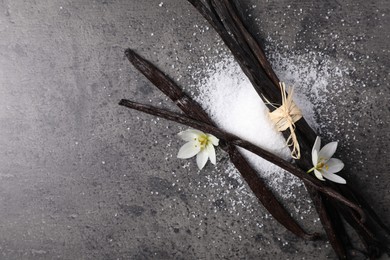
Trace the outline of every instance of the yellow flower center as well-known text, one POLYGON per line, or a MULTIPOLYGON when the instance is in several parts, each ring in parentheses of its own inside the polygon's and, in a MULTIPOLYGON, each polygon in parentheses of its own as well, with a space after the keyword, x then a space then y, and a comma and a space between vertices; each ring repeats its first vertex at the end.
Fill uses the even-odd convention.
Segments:
POLYGON ((208 135, 202 134, 204 135, 200 135, 197 139, 197 140, 199 143, 201 150, 202 150, 208 145, 209 141, 209 140, 207 136, 208 135))
POLYGON ((329 169, 329 165, 325 164, 325 161, 324 163, 322 158, 321 158, 315 168, 316 169, 320 171, 325 167, 326 171, 327 170, 329 169))

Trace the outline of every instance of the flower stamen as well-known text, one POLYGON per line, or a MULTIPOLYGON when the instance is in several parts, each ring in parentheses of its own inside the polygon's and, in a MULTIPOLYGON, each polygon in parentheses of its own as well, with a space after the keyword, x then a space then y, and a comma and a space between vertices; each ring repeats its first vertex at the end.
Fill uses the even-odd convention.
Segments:
POLYGON ((208 137, 205 135, 203 135, 199 137, 198 141, 202 150, 203 149, 206 147, 209 142, 208 137))

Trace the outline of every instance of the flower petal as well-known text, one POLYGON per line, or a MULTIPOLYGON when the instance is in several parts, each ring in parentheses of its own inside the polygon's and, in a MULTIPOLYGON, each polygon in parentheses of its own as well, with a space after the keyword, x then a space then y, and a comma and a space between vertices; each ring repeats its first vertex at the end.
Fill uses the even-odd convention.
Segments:
POLYGON ((331 142, 324 146, 319 152, 318 156, 320 159, 321 161, 321 158, 324 159, 325 162, 329 160, 334 154, 337 148, 337 142, 331 142))
POLYGON ((313 149, 312 152, 312 162, 314 167, 316 167, 318 163, 318 151, 313 149))
POLYGON ((181 147, 178 153, 177 157, 183 159, 191 158, 192 157, 199 153, 200 149, 200 147, 198 141, 190 141, 192 142, 188 142, 181 147))
POLYGON ((318 152, 320 151, 321 143, 321 138, 317 136, 314 144, 312 150, 312 158, 313 164, 315 167, 318 162, 318 152), (316 157, 314 153, 314 152, 316 151, 316 157), (316 160, 314 163, 314 158, 316 158, 316 160))
POLYGON ((208 158, 209 157, 211 163, 214 164, 216 164, 216 157, 215 150, 213 144, 210 144, 210 143, 206 146, 206 150, 208 154, 208 158))
POLYGON ((331 158, 325 165, 324 169, 323 167, 323 172, 329 174, 336 173, 342 170, 344 166, 344 163, 339 159, 335 158, 331 158))
POLYGON ((315 169, 314 171, 315 175, 319 180, 324 181, 326 180, 324 179, 321 172, 315 169))
POLYGON ((194 139, 199 137, 200 135, 204 134, 203 132, 195 129, 190 129, 183 131, 177 134, 182 140, 187 141, 194 141, 194 139))
POLYGON ((346 184, 346 180, 339 176, 335 174, 331 173, 324 172, 323 175, 326 179, 330 180, 330 181, 342 184, 346 184))
POLYGON ((204 149, 198 153, 196 159, 197 165, 200 170, 204 167, 207 162, 208 158, 208 154, 206 150, 207 149, 204 149))
POLYGON ((211 134, 206 134, 208 138, 214 146, 218 146, 219 142, 219 139, 213 135, 211 134))

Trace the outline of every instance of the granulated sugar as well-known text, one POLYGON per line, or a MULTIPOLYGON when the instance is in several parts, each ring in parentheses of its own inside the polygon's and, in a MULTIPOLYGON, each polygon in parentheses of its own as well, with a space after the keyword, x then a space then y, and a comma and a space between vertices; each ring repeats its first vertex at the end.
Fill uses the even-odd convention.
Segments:
MULTIPOLYGON (((197 100, 206 110, 218 126, 225 130, 253 143, 285 159, 289 158, 290 152, 281 133, 276 131, 268 117, 268 110, 257 94, 249 81, 243 73, 237 63, 230 57, 229 56, 214 66, 217 69, 209 69, 205 78, 200 87, 200 93, 197 100)), ((288 180, 289 183, 299 183, 278 167, 251 153, 242 149, 243 154, 250 162, 267 180, 272 182, 272 186, 277 190, 281 190, 281 182, 288 180)))
POLYGON ((354 70, 351 65, 345 66, 337 64, 324 54, 319 52, 308 52, 303 55, 284 54, 273 52, 269 58, 272 62, 273 67, 280 79, 287 83, 295 88, 294 102, 302 109, 305 118, 309 125, 320 133, 322 126, 317 122, 316 118, 324 109, 331 110, 333 105, 329 101, 333 96, 337 96, 341 94, 346 86, 352 86, 353 83, 349 77, 349 73, 354 70))
MULTIPOLYGON (((219 127, 259 146, 287 160, 291 159, 290 152, 281 133, 276 131, 268 116, 268 110, 235 60, 229 54, 219 62, 203 71, 203 77, 199 79, 199 95, 195 98, 204 108, 219 127)), ((281 80, 285 82, 288 86, 292 85, 295 89, 294 100, 301 110, 305 118, 313 128, 318 129, 315 117, 326 102, 327 86, 333 78, 343 78, 343 72, 328 62, 323 62, 322 70, 318 70, 318 65, 306 61, 309 59, 314 60, 310 55, 289 57, 288 59, 279 54, 275 54, 270 58, 274 68, 281 80)), ((293 188, 303 184, 295 177, 276 166, 249 152, 242 149, 245 156, 272 188, 283 197, 291 197, 293 188)), ((226 173, 233 176, 239 176, 238 172, 230 166, 226 173)))

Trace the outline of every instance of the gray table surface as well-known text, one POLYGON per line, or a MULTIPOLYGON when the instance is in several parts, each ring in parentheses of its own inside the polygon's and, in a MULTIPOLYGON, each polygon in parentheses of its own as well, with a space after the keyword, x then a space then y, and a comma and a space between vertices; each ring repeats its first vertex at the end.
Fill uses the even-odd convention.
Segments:
MULTIPOLYGON (((306 242, 296 238, 277 223, 255 199, 246 185, 224 173, 226 155, 220 155, 217 169, 209 165, 199 174, 195 164, 176 159, 175 155, 182 143, 175 135, 183 128, 176 124, 119 107, 116 103, 123 97, 146 103, 153 102, 174 110, 173 105, 127 62, 123 50, 129 46, 151 61, 190 91, 195 91, 200 79, 193 74, 220 60, 229 53, 215 32, 190 4, 183 0, 114 0, 110 1, 42 0, 38 1, 2 0, 0 5, 0 259, 334 259, 335 255, 327 241, 306 242)), ((339 155, 348 167, 348 180, 364 194, 386 223, 390 225, 389 127, 390 103, 389 72, 390 2, 386 0, 311 0, 249 1, 240 1, 247 20, 271 57, 278 53, 293 57, 311 54, 349 70, 348 85, 329 84, 329 99, 316 116, 324 135, 340 141, 339 155)), ((296 189, 296 196, 286 200, 286 204, 307 230, 322 232, 318 218, 303 187, 296 189), (295 212, 296 203, 302 207, 295 212)))

